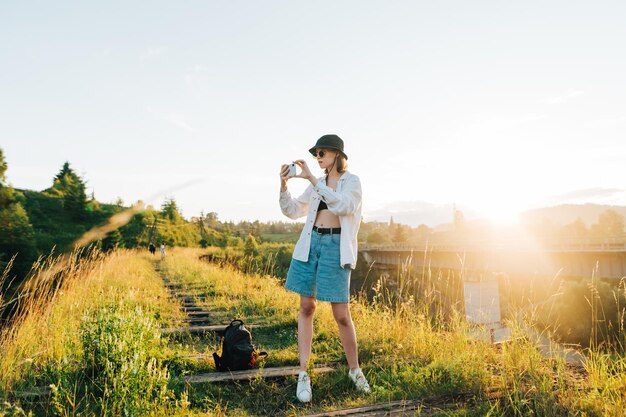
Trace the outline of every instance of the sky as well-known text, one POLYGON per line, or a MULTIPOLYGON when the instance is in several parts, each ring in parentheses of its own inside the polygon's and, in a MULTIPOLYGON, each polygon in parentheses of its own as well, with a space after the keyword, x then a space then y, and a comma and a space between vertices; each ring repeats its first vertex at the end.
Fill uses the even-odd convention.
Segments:
MULTIPOLYGON (((336 133, 344 139, 349 168, 362 181, 364 221, 373 220, 375 213, 420 202, 445 205, 452 203, 492 219, 512 219, 524 209, 567 203, 626 204, 626 78, 626 3, 622 1, 284 1, 187 1, 0 2, 0 144, 8 164, 7 181, 17 188, 45 190, 66 160, 83 177, 99 201, 132 203, 140 199, 159 207, 164 198, 175 198, 186 218, 213 211, 223 220, 286 220, 278 206, 280 165, 303 157, 315 175, 323 175, 307 151, 323 133, 336 133)), ((308 185, 304 179, 291 179, 288 187, 295 197, 308 185)))

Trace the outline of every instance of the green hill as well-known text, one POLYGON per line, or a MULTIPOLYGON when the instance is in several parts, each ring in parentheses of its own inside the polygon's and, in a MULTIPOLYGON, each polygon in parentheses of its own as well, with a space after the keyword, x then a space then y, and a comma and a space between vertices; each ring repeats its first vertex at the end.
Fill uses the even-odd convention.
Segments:
POLYGON ((53 247, 62 252, 68 249, 72 243, 90 229, 105 222, 108 218, 124 209, 118 205, 97 203, 98 209, 93 211, 94 202, 92 202, 87 216, 78 223, 63 206, 63 197, 48 195, 46 193, 29 190, 16 190, 21 196, 21 202, 26 210, 35 233, 36 247, 39 253, 48 253, 53 247))

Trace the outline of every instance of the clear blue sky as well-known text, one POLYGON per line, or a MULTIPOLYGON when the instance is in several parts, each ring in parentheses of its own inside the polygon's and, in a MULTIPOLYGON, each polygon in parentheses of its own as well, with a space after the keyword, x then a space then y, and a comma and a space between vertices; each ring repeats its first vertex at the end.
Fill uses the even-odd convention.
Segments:
MULTIPOLYGON (((164 192, 178 201, 186 217, 215 210, 223 220, 285 219, 277 206, 280 164, 308 156, 307 149, 324 133, 335 132, 344 138, 351 171, 361 177, 364 190, 364 214, 381 207, 414 200, 465 205, 497 218, 531 207, 569 202, 625 204, 626 120, 626 3, 621 1, 326 1, 304 2, 286 1, 0 2, 0 143, 9 164, 8 179, 16 188, 45 189, 66 159, 83 176, 100 201, 114 201, 118 196, 128 203, 164 192), (183 189, 171 188, 196 180, 200 181, 183 189)), ((294 194, 304 189, 305 182, 289 182, 294 194)), ((162 196, 151 202, 160 206, 162 196)))

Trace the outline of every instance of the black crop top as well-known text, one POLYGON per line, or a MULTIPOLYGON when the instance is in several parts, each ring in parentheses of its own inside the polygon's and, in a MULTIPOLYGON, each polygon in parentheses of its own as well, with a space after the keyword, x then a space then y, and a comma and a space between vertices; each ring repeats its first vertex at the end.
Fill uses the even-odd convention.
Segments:
POLYGON ((318 207, 318 212, 322 210, 328 209, 327 204, 326 205, 325 201, 320 200, 318 207))

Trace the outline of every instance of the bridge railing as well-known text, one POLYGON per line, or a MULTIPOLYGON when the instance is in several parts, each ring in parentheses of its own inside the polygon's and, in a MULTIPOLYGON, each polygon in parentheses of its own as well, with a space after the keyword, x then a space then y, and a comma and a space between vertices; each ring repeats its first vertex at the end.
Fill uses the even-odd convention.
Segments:
POLYGON ((408 251, 419 252, 432 251, 449 252, 490 251, 523 250, 568 251, 626 251, 626 234, 621 236, 576 238, 542 237, 536 237, 532 239, 494 239, 490 240, 478 239, 466 239, 426 242, 409 242, 386 244, 360 244, 359 249, 363 251, 371 250, 384 251, 408 251))
POLYGON ((552 250, 575 251, 617 251, 626 249, 626 236, 613 236, 611 237, 591 237, 571 239, 546 238, 539 241, 546 249, 552 250))

